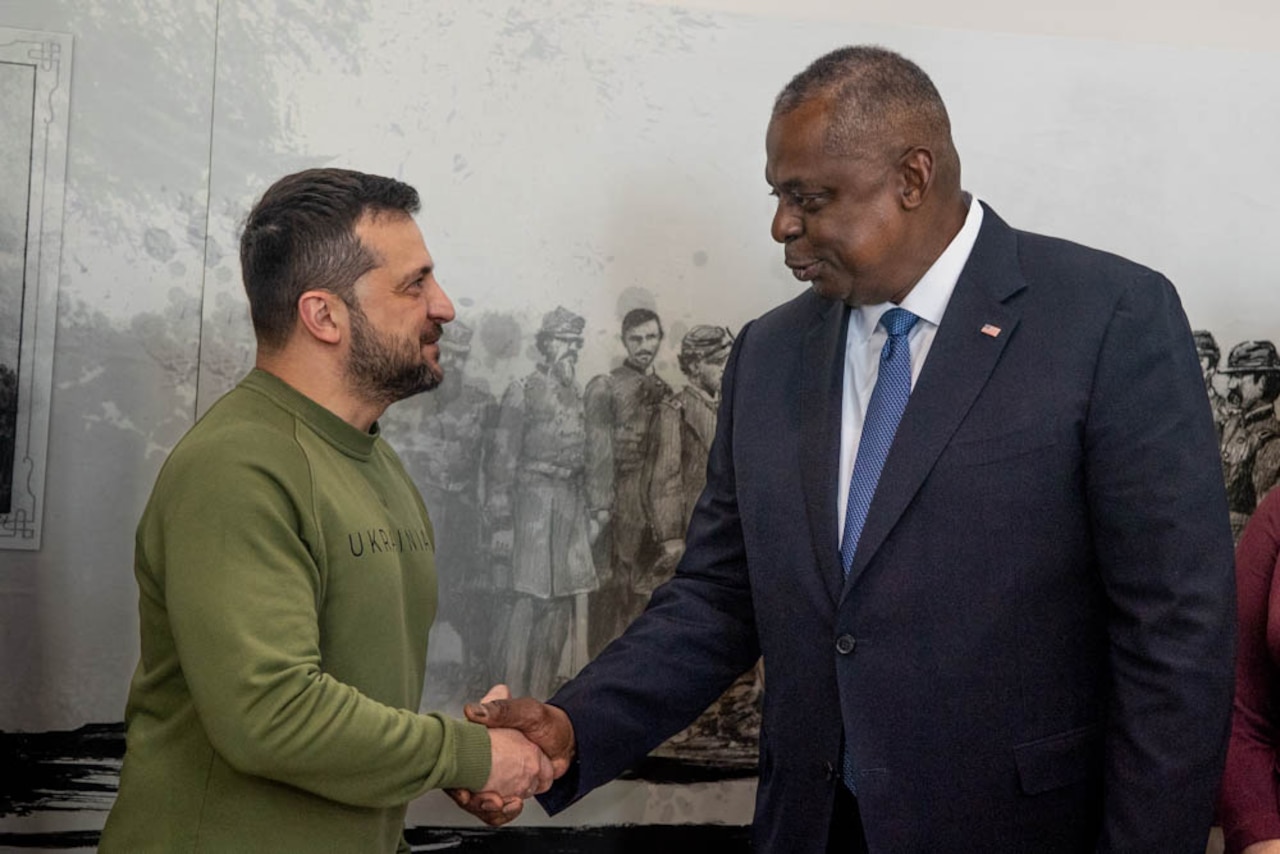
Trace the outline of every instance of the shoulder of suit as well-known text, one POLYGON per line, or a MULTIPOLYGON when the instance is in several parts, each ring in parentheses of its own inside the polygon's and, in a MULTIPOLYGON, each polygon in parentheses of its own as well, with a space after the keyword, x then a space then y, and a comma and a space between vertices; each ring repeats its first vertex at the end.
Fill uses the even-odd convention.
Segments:
POLYGON ((842 303, 821 297, 809 289, 799 295, 759 316, 742 329, 736 338, 743 339, 746 335, 749 326, 754 335, 781 335, 789 337, 802 335, 816 323, 822 321, 832 311, 844 311, 845 307, 842 303))
POLYGON ((1115 282, 1121 284, 1133 283, 1143 279, 1161 280, 1165 277, 1154 269, 1109 251, 1089 246, 1063 238, 1014 229, 1018 248, 1018 259, 1024 273, 1034 280, 1037 273, 1067 272, 1078 281, 1093 283, 1115 282))

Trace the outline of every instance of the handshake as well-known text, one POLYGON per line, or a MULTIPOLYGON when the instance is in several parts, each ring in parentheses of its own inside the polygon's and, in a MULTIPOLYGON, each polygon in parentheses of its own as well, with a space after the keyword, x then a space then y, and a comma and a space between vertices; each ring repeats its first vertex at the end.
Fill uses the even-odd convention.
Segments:
POLYGON ((512 699, 506 685, 495 685, 478 704, 468 703, 463 710, 468 720, 485 725, 489 730, 492 758, 490 775, 482 790, 477 792, 461 789, 446 790, 455 803, 487 824, 496 827, 515 819, 522 812, 524 800, 546 791, 552 783, 566 772, 574 755, 575 743, 572 724, 564 710, 542 703, 530 697, 512 699))

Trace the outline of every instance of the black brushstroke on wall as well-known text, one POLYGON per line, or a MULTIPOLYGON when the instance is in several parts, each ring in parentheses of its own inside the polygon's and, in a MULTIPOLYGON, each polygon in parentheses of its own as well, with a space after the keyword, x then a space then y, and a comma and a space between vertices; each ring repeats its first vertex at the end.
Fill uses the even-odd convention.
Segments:
MULTIPOLYGON (((73 731, 0 734, 0 817, 49 813, 106 812, 113 801, 125 745, 123 723, 89 724, 73 731)), ((630 825, 597 827, 519 828, 410 828, 405 836, 417 851, 463 850, 480 854, 517 854, 524 851, 570 854, 619 854, 701 846, 717 852, 748 852, 748 828, 739 825, 630 825)), ((686 784, 754 776, 755 771, 735 764, 699 763, 652 756, 624 776, 656 783, 686 784)), ((66 850, 91 848, 97 845, 98 832, 83 830, 0 833, 0 846, 32 850, 66 850)))
MULTIPOLYGON (((727 854, 750 851, 748 827, 717 825, 626 825, 621 826, 582 828, 526 828, 510 827, 497 830, 437 828, 411 828, 406 831, 406 838, 415 852, 464 850, 468 854, 523 854, 530 851, 539 854, 638 854, 664 850, 704 850, 727 854)), ((91 847, 97 844, 97 832, 78 831, 65 833, 11 834, 0 833, 0 846, 38 850, 63 850, 91 847)))
POLYGON ((649 854, 654 851, 675 850, 701 850, 727 854, 750 851, 749 827, 718 825, 624 825, 618 826, 581 828, 515 828, 468 830, 429 828, 413 828, 406 831, 406 838, 415 851, 464 851, 468 854, 523 854, 530 851, 539 854, 649 854))
POLYGON ((38 810, 59 811, 108 810, 114 798, 120 763, 125 747, 123 723, 89 724, 75 730, 37 733, 0 733, 0 767, 6 770, 0 777, 0 815, 27 815, 38 810))

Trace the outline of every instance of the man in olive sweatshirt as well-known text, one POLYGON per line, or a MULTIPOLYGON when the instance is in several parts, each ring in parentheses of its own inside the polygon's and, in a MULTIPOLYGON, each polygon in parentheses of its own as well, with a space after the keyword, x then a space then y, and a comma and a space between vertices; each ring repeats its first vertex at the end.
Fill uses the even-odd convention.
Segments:
POLYGON ((418 193, 400 181, 343 170, 320 168, 285 177, 272 186, 249 214, 241 243, 241 262, 258 346, 255 370, 205 414, 173 451, 160 473, 137 531, 135 573, 140 595, 141 660, 133 677, 126 711, 127 745, 118 798, 101 837, 101 852, 407 852, 402 830, 407 802, 435 787, 494 792, 516 813, 521 799, 548 788, 552 773, 546 757, 520 734, 417 711, 423 685, 428 632, 436 611, 435 533, 419 494, 378 429, 377 418, 394 401, 435 387, 442 377, 437 339, 454 314, 412 214, 418 210, 418 193))

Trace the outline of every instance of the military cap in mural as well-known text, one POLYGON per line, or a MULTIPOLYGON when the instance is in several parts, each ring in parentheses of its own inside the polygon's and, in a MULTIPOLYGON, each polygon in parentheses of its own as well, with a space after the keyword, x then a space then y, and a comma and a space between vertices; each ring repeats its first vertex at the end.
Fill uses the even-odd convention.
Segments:
POLYGON ((569 337, 581 336, 585 326, 585 319, 561 306, 557 306, 554 310, 545 314, 539 331, 539 335, 558 337, 564 336, 569 337))
POLYGON ((1280 373, 1280 357, 1272 341, 1244 341, 1233 347, 1228 357, 1227 366, 1221 370, 1225 373, 1280 373))
POLYGON ((681 354, 693 358, 704 359, 731 347, 734 340, 732 333, 724 327, 705 325, 696 325, 684 336, 681 342, 681 354))
POLYGON ((455 320, 444 327, 442 336, 439 341, 441 348, 463 353, 470 351, 470 342, 473 335, 473 329, 463 322, 455 320))
POLYGON ((1220 350, 1212 333, 1205 330, 1193 330, 1193 337, 1198 356, 1208 356, 1216 366, 1220 358, 1220 350))

